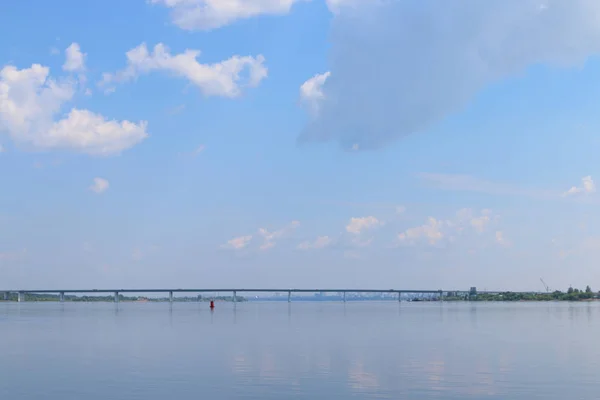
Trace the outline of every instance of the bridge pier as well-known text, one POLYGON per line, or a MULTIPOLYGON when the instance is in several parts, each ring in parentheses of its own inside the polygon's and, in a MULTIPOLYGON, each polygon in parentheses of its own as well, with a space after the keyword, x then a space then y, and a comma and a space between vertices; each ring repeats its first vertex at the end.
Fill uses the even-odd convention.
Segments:
POLYGON ((291 303, 291 291, 288 291, 288 303, 291 303))
POLYGON ((119 293, 120 292, 116 291, 114 293, 114 302, 117 303, 119 302, 119 293))
POLYGON ((233 302, 236 303, 237 301, 237 292, 235 291, 233 291, 233 302))
POLYGON ((4 292, 4 293, 3 297, 4 301, 8 301, 9 297, 9 293, 11 292, 4 292))
POLYGON ((23 292, 18 292, 18 302, 24 302, 25 300, 25 293, 23 292))
POLYGON ((169 294, 169 302, 172 303, 173 303, 173 291, 170 291, 169 294))
POLYGON ((401 292, 398 292, 398 302, 401 302, 401 292))
POLYGON ((65 300, 65 294, 64 292, 60 292, 59 299, 60 297, 60 301, 62 304, 65 300))
POLYGON ((343 301, 345 304, 346 300, 346 292, 343 292, 343 301))

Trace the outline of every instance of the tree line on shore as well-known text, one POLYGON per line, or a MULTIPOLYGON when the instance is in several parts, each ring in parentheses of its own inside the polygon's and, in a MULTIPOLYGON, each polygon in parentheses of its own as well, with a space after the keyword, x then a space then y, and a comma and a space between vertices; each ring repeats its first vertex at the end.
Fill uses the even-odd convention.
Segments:
POLYGON ((593 292, 589 285, 583 290, 571 287, 565 292, 558 290, 552 292, 538 293, 513 292, 509 291, 496 293, 478 293, 474 295, 454 296, 444 298, 450 301, 454 300, 458 301, 462 300, 473 301, 582 301, 600 298, 600 293, 593 292))

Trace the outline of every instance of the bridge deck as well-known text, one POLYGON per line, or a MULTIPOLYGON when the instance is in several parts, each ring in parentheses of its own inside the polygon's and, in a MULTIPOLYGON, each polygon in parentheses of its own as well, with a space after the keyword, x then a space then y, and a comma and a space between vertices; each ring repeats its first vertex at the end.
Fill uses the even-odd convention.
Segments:
POLYGON ((316 293, 320 292, 327 293, 422 293, 441 293, 442 289, 432 290, 409 290, 387 289, 288 289, 281 289, 229 288, 205 289, 200 288, 176 289, 170 289, 165 289, 49 289, 7 290, 4 292, 39 293, 112 293, 116 292, 123 293, 166 293, 170 292, 179 293, 233 292, 250 293, 274 293, 278 292, 287 293, 316 293))
MULTIPOLYGON (((317 289, 319 288, 311 289, 307 288, 301 289, 285 288, 272 289, 262 288, 218 288, 214 289, 200 288, 174 289, 164 288, 142 289, 122 289, 38 289, 16 290, 0 290, 0 292, 33 294, 36 293, 59 293, 71 294, 75 293, 79 294, 86 293, 167 293, 171 292, 176 293, 203 293, 226 292, 249 293, 385 293, 400 294, 404 293, 417 294, 435 294, 452 292, 455 293, 468 293, 468 290, 450 290, 434 289, 430 290, 418 289, 317 289)), ((496 294, 501 293, 504 291, 478 291, 477 294, 496 294)), ((538 294, 543 292, 513 292, 516 293, 523 293, 538 294)))

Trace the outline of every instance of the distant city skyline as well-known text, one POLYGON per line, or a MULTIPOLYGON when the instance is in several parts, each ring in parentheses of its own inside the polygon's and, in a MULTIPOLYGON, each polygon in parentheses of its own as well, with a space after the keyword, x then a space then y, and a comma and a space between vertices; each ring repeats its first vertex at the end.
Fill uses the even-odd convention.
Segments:
POLYGON ((233 8, 219 2, 154 0, 87 2, 23 0, 0 5, 0 204, 0 288, 73 287, 395 287, 543 291, 540 277, 553 289, 600 287, 600 217, 597 187, 600 120, 596 109, 600 92, 600 3, 583 0, 530 0, 440 2, 431 0, 383 1, 339 0, 242 1, 233 8))

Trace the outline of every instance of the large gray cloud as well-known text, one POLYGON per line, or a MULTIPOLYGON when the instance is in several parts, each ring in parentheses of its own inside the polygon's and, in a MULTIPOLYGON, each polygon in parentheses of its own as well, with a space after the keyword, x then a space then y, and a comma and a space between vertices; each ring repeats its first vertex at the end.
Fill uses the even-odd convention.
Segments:
POLYGON ((523 71, 529 66, 540 63, 563 67, 581 64, 588 57, 600 51, 600 0, 388 0, 375 2, 354 2, 352 6, 339 8, 333 22, 330 61, 330 75, 322 88, 323 94, 318 107, 319 112, 300 136, 299 141, 338 141, 345 148, 364 149, 381 147, 398 138, 426 129, 447 115, 460 109, 488 84, 523 71))

